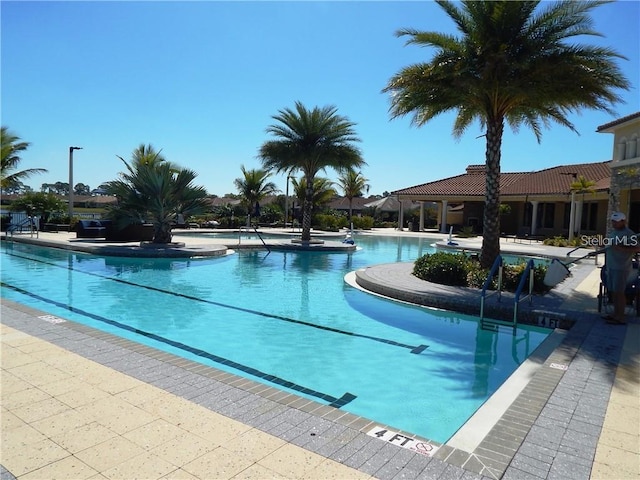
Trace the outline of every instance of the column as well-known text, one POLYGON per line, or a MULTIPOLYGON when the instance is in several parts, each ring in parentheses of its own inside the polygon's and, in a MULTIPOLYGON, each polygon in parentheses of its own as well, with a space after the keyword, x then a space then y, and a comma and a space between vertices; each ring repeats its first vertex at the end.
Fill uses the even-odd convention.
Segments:
POLYGON ((571 204, 570 217, 568 230, 568 240, 571 241, 573 240, 574 236, 575 212, 575 191, 571 191, 571 204))
POLYGON ((532 236, 536 234, 537 226, 537 220, 538 208, 539 201, 531 201, 532 207, 532 222, 530 234, 532 236))
POLYGON ((440 233, 447 233, 447 218, 448 200, 442 200, 441 222, 440 225, 440 233))
POLYGON ((400 204, 399 209, 398 228, 399 231, 403 231, 404 215, 404 205, 403 203, 400 199, 399 202, 400 204))
POLYGON ((424 231, 424 201, 421 201, 420 204, 420 211, 419 230, 420 232, 424 231))

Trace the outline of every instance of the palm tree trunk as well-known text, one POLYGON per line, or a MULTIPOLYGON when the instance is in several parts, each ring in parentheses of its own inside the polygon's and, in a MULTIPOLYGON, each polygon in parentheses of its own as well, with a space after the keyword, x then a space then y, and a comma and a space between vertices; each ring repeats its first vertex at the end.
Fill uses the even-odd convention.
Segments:
POLYGON ((495 259, 500 253, 500 218, 499 214, 500 194, 500 170, 501 144, 504 125, 503 118, 488 121, 486 139, 486 181, 485 204, 483 222, 483 239, 480 260, 481 266, 485 268, 491 267, 495 259))
POLYGON ((162 244, 166 244, 171 243, 172 237, 170 224, 164 222, 154 223, 154 235, 152 243, 162 244))
POLYGON ((311 239, 310 230, 311 232, 311 224, 313 192, 313 181, 314 179, 308 176, 306 179, 307 185, 303 207, 303 216, 301 241, 310 241, 311 239))

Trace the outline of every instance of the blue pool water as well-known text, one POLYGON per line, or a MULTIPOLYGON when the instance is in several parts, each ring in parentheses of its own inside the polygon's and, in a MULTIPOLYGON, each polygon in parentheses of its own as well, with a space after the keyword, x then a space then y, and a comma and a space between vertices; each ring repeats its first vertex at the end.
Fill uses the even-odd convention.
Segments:
POLYGON ((342 279, 346 273, 369 265, 399 261, 410 262, 433 249, 429 238, 358 236, 359 250, 353 253, 241 251, 225 258, 191 259, 147 259, 97 256, 18 244, 2 245, 2 297, 222 369, 282 388, 390 426, 444 443, 483 403, 549 334, 548 330, 522 325, 513 336, 511 328, 496 333, 480 329, 477 317, 416 307, 375 297, 348 286, 342 279))

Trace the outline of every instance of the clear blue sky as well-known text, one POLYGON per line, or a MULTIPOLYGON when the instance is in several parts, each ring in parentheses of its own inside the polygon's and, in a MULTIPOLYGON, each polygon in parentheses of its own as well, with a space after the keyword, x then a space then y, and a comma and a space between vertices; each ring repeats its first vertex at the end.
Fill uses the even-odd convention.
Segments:
MULTIPOLYGON (((68 146, 84 147, 74 154, 74 183, 82 182, 93 188, 116 177, 124 168, 116 154, 127 159, 140 143, 151 143, 170 160, 199 173, 196 182, 217 196, 236 191, 232 181, 241 175, 240 166, 259 168, 257 153, 262 143, 270 138, 264 131, 279 110, 301 100, 307 107, 332 105, 355 123, 366 165, 362 172, 371 185, 370 194, 378 194, 463 173, 467 165, 484 163, 485 142, 477 125, 458 142, 451 135, 453 115, 446 115, 421 128, 411 127, 409 118, 390 121, 388 96, 381 93, 389 78, 406 65, 431 59, 432 51, 404 44, 405 39, 395 37, 394 32, 403 27, 454 33, 453 23, 434 2, 75 2, 1 1, 1 123, 32 145, 22 156, 21 168, 47 168, 49 173, 33 177, 26 182, 38 191, 43 183, 68 182, 68 146)), ((555 124, 545 132, 539 145, 531 131, 523 129, 517 134, 505 129, 501 170, 511 172, 547 168, 555 165, 610 160, 612 153, 612 135, 595 133, 597 126, 640 110, 640 1, 622 1, 595 9, 594 26, 605 38, 592 37, 586 41, 611 46, 630 60, 619 63, 634 87, 623 95, 627 103, 616 106, 617 117, 589 110, 570 117, 581 135, 555 124)), ((272 178, 284 192, 286 182, 281 175, 272 178)), ((326 176, 335 181, 337 175, 331 171, 326 176)))

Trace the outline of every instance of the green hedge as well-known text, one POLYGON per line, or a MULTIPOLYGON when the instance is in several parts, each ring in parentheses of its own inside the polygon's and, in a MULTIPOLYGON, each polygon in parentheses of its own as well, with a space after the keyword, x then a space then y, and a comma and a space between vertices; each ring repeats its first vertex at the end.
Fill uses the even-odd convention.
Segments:
MULTIPOLYGON (((462 253, 434 252, 436 253, 424 255, 416 260, 414 264, 413 274, 423 280, 445 285, 460 286, 466 286, 476 288, 482 288, 490 269, 483 269, 477 260, 469 257, 462 253)), ((515 291, 519 285, 520 279, 526 268, 526 261, 515 264, 508 264, 503 266, 502 288, 506 291, 515 291)), ((548 267, 542 265, 534 266, 534 293, 544 293, 550 289, 542 283, 548 267)), ((497 278, 493 279, 491 289, 497 288, 497 278)), ((524 288, 528 292, 528 284, 524 288)))
POLYGON ((369 230, 373 228, 374 222, 373 217, 369 216, 355 217, 355 215, 352 219, 353 227, 356 229, 365 230, 369 230))
POLYGON ((415 261, 413 274, 419 278, 428 281, 445 285, 462 286, 468 286, 468 272, 471 268, 469 264, 470 260, 464 255, 444 252, 438 252, 431 254, 426 254, 415 261))

